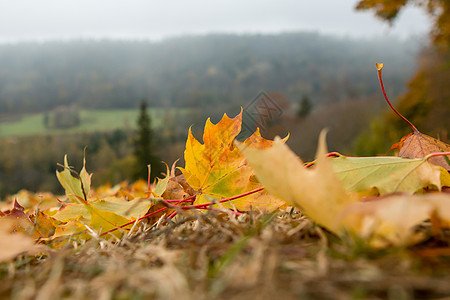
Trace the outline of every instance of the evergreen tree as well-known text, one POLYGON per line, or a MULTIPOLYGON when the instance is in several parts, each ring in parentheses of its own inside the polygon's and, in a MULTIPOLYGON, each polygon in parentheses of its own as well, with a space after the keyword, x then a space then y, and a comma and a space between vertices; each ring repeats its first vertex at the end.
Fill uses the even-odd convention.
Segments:
POLYGON ((298 111, 297 114, 298 117, 303 118, 307 116, 311 112, 312 108, 312 104, 307 95, 303 95, 303 96, 300 102, 300 106, 298 111))
POLYGON ((137 134, 134 143, 134 152, 136 160, 135 172, 134 179, 147 179, 148 175, 148 165, 151 164, 151 180, 159 176, 163 170, 161 161, 157 157, 154 153, 154 148, 153 133, 151 129, 151 120, 150 116, 147 111, 147 105, 146 101, 142 101, 140 107, 140 114, 137 123, 137 134))

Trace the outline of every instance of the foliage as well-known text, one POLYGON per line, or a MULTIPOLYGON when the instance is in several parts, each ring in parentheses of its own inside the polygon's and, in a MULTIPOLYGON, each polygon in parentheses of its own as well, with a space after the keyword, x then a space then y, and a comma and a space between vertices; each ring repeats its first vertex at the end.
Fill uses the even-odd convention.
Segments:
POLYGON ((0 139, 0 198, 16 193, 23 189, 41 192, 61 193, 60 185, 55 180, 55 173, 57 169, 56 158, 63 157, 66 153, 76 162, 74 166, 80 170, 84 149, 87 145, 85 151, 88 161, 88 165, 96 169, 96 175, 92 182, 95 187, 108 183, 114 184, 130 178, 133 166, 132 157, 131 136, 123 131, 114 131, 109 133, 77 134, 15 138, 17 139, 0 139))
MULTIPOLYGON (((200 272, 211 284, 208 288, 208 295, 213 298, 223 292, 224 282, 217 279, 232 280, 240 266, 247 265, 246 272, 251 272, 253 282, 257 282, 263 266, 273 266, 269 274, 273 274, 275 260, 262 249, 271 249, 275 245, 266 243, 281 234, 306 244, 312 236, 321 247, 303 255, 313 255, 317 258, 315 271, 323 275, 328 271, 329 251, 335 256, 348 257, 380 256, 422 243, 420 255, 437 257, 448 254, 448 248, 438 248, 432 243, 425 244, 430 238, 448 243, 449 239, 445 237, 450 225, 450 195, 443 190, 450 188, 450 175, 436 158, 450 156, 450 146, 420 133, 411 123, 396 111, 386 97, 387 102, 413 129, 414 133, 403 138, 397 147, 408 153, 412 149, 421 148, 421 152, 413 151, 416 158, 388 157, 347 157, 327 150, 324 130, 320 135, 316 161, 306 164, 286 146, 286 139, 277 138, 273 141, 262 138, 258 130, 242 143, 236 140, 242 125, 242 111, 232 119, 225 114, 216 125, 208 118, 203 133, 203 144, 198 141, 189 130, 185 153, 185 165, 176 176, 176 164, 154 183, 142 181, 110 187, 106 186, 95 189, 91 187, 92 175, 87 172, 84 159, 80 173, 70 167, 66 155, 62 169, 56 175, 65 192, 65 196, 56 196, 50 193, 39 195, 23 192, 19 199, 5 204, 0 210, 0 236, 9 245, 0 249, 0 259, 7 263, 18 262, 22 259, 52 261, 52 257, 63 257, 68 250, 91 249, 93 255, 85 257, 100 257, 106 247, 121 247, 134 250, 137 239, 147 245, 144 252, 135 254, 141 265, 162 266, 157 272, 137 272, 135 278, 170 279, 170 290, 150 290, 161 298, 166 298, 187 289, 189 285, 175 263, 176 259, 165 247, 175 250, 180 245, 200 245, 204 240, 201 252, 208 259, 202 262, 207 267, 200 272), (234 242, 216 256, 212 255, 211 244, 224 238, 234 242), (220 231, 216 236, 205 236, 205 225, 220 231), (271 212, 255 217, 255 212, 271 212), (246 228, 241 224, 255 224, 246 228), (151 259, 147 258, 149 253, 154 253, 151 259), (176 240, 171 236, 176 232, 176 240)), ((64 262, 55 263, 49 276, 60 281, 64 262)), ((70 288, 60 287, 57 296, 73 293, 70 288)), ((130 283, 126 277, 116 281, 127 287, 130 283)), ((56 281, 43 287, 44 291, 55 285, 56 281)), ((381 67, 377 65, 383 90, 381 67)), ((101 268, 99 278, 108 270, 101 268)))
POLYGON ((450 184, 448 172, 444 169, 428 162, 429 156, 416 160, 397 159, 392 161, 388 158, 366 158, 366 163, 339 157, 337 165, 334 158, 326 158, 325 134, 321 133, 315 168, 307 169, 285 145, 276 140, 273 147, 263 150, 247 148, 243 149, 245 156, 254 170, 257 177, 269 192, 302 210, 307 215, 329 230, 339 235, 345 232, 367 239, 369 244, 377 247, 390 245, 414 243, 426 237, 416 237, 413 228, 434 214, 437 219, 446 222, 450 221, 450 198, 447 194, 415 196, 411 197, 406 195, 396 196, 393 192, 411 193, 432 186, 437 190, 450 184), (367 202, 359 202, 363 196, 373 195, 375 189, 376 197, 388 194, 390 196, 367 202), (278 168, 279 173, 274 175, 273 168, 278 168))
MULTIPOLYGON (((60 193, 60 187, 53 177, 57 168, 56 162, 67 153, 74 162, 76 168, 81 168, 81 164, 84 147, 89 166, 97 172, 93 180, 93 186, 97 187, 107 183, 114 185, 125 180, 131 180, 135 174, 135 158, 133 154, 133 146, 135 135, 135 126, 133 122, 137 116, 137 111, 130 110, 112 111, 81 111, 82 123, 80 127, 62 131, 50 130, 46 132, 42 124, 42 114, 32 117, 24 116, 20 126, 8 123, 0 124, 0 137, 4 134, 6 138, 0 138, 0 199, 7 195, 16 193, 22 189, 38 192, 45 191, 60 193)), ((192 115, 189 111, 180 109, 173 109, 165 111, 158 109, 150 109, 152 120, 156 125, 154 129, 154 141, 159 146, 154 148, 155 154, 165 161, 175 161, 183 151, 187 124, 192 115), (176 118, 176 123, 170 120, 176 118), (164 128, 160 125, 164 121, 164 128)))
POLYGON ((409 4, 420 6, 425 8, 429 15, 433 18, 434 24, 431 32, 435 43, 445 46, 450 46, 450 2, 443 0, 365 0, 360 0, 356 8, 362 10, 374 10, 376 16, 377 16, 392 23, 399 14, 402 9, 409 4))
MULTIPOLYGON (((448 145, 425 136, 427 147, 420 138, 404 138, 398 147, 411 149, 420 148, 422 152, 414 152, 415 158, 377 157, 357 158, 347 157, 334 153, 326 154, 325 135, 322 131, 316 161, 305 166, 302 161, 285 145, 285 141, 278 138, 273 141, 262 138, 258 130, 244 142, 234 141, 241 131, 242 111, 234 118, 230 118, 225 114, 216 125, 207 119, 203 134, 203 144, 196 140, 189 129, 185 153, 185 167, 180 169, 183 174, 175 176, 175 164, 171 170, 167 169, 166 175, 153 184, 140 183, 140 191, 125 186, 109 189, 91 190, 91 175, 86 170, 84 161, 80 174, 71 169, 65 156, 63 171, 57 172, 57 176, 66 193, 65 201, 57 200, 51 194, 47 200, 48 206, 40 210, 36 200, 29 201, 25 208, 16 202, 13 210, 3 212, 4 219, 15 217, 20 224, 15 229, 30 234, 39 240, 47 239, 52 247, 58 247, 69 241, 83 242, 91 237, 108 234, 119 238, 124 234, 130 234, 137 223, 145 220, 151 224, 164 217, 172 219, 181 211, 190 209, 211 210, 234 209, 233 213, 238 215, 256 208, 262 211, 273 211, 287 204, 295 206, 312 219, 329 230, 341 236, 347 233, 366 240, 368 244, 378 247, 415 243, 425 237, 412 233, 412 228, 428 217, 432 217, 444 229, 450 222, 448 198, 445 194, 429 195, 427 191, 439 191, 446 186, 450 186, 450 174, 441 166, 441 161, 433 159, 450 154, 448 145), (401 207, 409 202, 408 213, 405 220, 401 207), (375 197, 376 201, 359 202, 366 197, 375 197), (383 213, 384 207, 391 207, 388 213, 383 213), (402 191, 402 196, 395 195, 402 191), (426 194, 410 196, 419 193, 426 194)), ((397 112, 386 98, 393 110, 415 130, 415 135, 421 135, 410 122, 397 112)), ((148 125, 144 103, 142 123, 148 125)), ((377 65, 383 92, 384 88, 381 76, 381 65, 377 65)))
POLYGON ((377 90, 376 84, 372 84, 370 70, 366 66, 383 55, 382 59, 395 67, 392 78, 400 92, 411 69, 411 62, 419 45, 413 42, 404 43, 397 40, 377 41, 356 40, 323 36, 316 33, 292 33, 277 35, 214 35, 173 38, 159 42, 89 41, 73 41, 0 45, 0 63, 2 67, 0 74, 0 112, 4 114, 45 112, 60 106, 76 105, 82 109, 128 109, 137 107, 141 99, 149 99, 149 107, 189 107, 196 108, 208 106, 223 112, 231 105, 241 106, 243 99, 250 102, 263 86, 266 91, 283 92, 293 103, 302 93, 308 93, 316 104, 348 99, 356 96, 365 97, 375 94, 377 90), (338 79, 330 73, 330 68, 340 75, 338 79))
POLYGON ((216 35, 173 39, 155 43, 145 42, 85 41, 13 44, 0 46, 0 138, 0 198, 20 190, 60 192, 58 183, 54 181, 55 163, 67 154, 79 169, 85 145, 88 164, 96 173, 92 185, 97 187, 108 182, 114 184, 133 178, 133 132, 138 111, 129 109, 138 107, 140 99, 148 99, 156 145, 155 154, 166 162, 175 161, 183 151, 188 127, 193 124, 192 133, 196 136, 202 133, 202 125, 207 116, 216 123, 224 112, 234 116, 242 105, 246 111, 262 86, 268 93, 277 92, 290 102, 296 102, 300 94, 307 94, 314 103, 314 110, 300 122, 295 121, 290 106, 283 107, 283 123, 261 125, 261 134, 267 138, 294 133, 288 142, 293 149, 305 159, 313 159, 318 134, 323 127, 330 128, 329 147, 333 150, 352 155, 352 142, 359 132, 367 127, 367 120, 378 111, 373 96, 378 91, 367 65, 381 54, 396 68, 389 74, 396 88, 392 93, 399 94, 411 69, 411 61, 417 48, 416 42, 402 42, 394 40, 379 42, 332 38, 313 33, 292 33, 266 36, 252 35, 216 35), (44 113, 59 106, 68 107, 75 103, 80 109, 80 125, 67 129, 44 128, 44 113), (121 130, 126 135, 117 143, 111 141, 112 130, 121 130), (333 68, 340 76, 332 76, 328 68, 333 68))

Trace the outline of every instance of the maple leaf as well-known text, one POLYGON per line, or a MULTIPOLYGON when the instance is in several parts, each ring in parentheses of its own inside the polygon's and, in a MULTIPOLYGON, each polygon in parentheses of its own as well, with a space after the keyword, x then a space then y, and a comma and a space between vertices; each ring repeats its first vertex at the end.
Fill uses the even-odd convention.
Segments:
MULTIPOLYGON (((88 200, 87 195, 89 194, 91 178, 92 174, 87 173, 85 166, 85 159, 83 162, 83 167, 77 178, 73 176, 68 166, 67 157, 65 155, 64 164, 64 170, 56 173, 61 184, 65 189, 67 197, 71 202, 67 203, 63 203, 58 212, 51 214, 51 218, 67 224, 60 225, 56 227, 54 238, 70 234, 78 233, 87 229, 94 230, 98 233, 111 231, 119 228, 126 230, 132 227, 132 225, 122 226, 135 220, 144 215, 152 205, 152 201, 149 199, 136 198, 130 201, 115 197, 111 197, 100 200, 101 199, 88 200)), ((121 230, 115 230, 113 234, 117 236, 121 235, 121 230)), ((81 238, 86 238, 86 235, 82 235, 81 238)))
POLYGON ((363 192, 369 190, 375 195, 381 195, 394 192, 406 192, 411 194, 426 188, 436 190, 440 190, 442 185, 450 183, 450 177, 447 171, 440 167, 433 164, 429 163, 429 159, 424 158, 412 159, 407 159, 396 157, 352 157, 341 156, 331 158, 333 169, 337 176, 343 184, 348 192, 363 192))
POLYGON ((33 233, 37 233, 39 236, 39 238, 50 238, 54 233, 57 225, 54 221, 54 219, 48 216, 42 212, 38 210, 37 214, 30 215, 30 220, 32 220, 34 226, 33 229, 33 233))
POLYGON ((278 138, 276 138, 272 147, 265 149, 256 149, 252 147, 240 147, 250 165, 253 169, 258 179, 269 192, 277 197, 284 200, 288 203, 301 209, 305 214, 318 223, 334 232, 339 232, 341 228, 337 221, 336 216, 340 214, 349 204, 358 201, 356 195, 350 196, 345 189, 334 172, 333 167, 330 161, 326 156, 325 133, 323 130, 319 138, 319 144, 316 157, 316 164, 310 168, 305 168, 302 160, 298 157, 278 138))
POLYGON ((157 178, 157 182, 155 185, 154 189, 152 190, 152 194, 157 197, 161 197, 164 192, 166 191, 167 187, 168 184, 171 177, 170 176, 169 168, 166 165, 167 169, 167 172, 165 177, 161 179, 159 178, 157 178))
MULTIPOLYGON (((450 145, 422 133, 408 120, 395 109, 390 102, 386 94, 382 78, 382 69, 385 64, 377 63, 376 66, 378 71, 378 75, 383 94, 388 104, 394 112, 410 126, 413 130, 413 132, 401 138, 400 142, 393 145, 391 149, 399 149, 398 157, 409 158, 423 158, 430 154, 440 152, 450 152, 450 145)), ((442 167, 448 171, 450 171, 450 165, 447 157, 439 156, 430 158, 430 162, 442 167)))
POLYGON ((132 210, 126 210, 125 207, 132 207, 139 202, 131 203, 127 206, 121 203, 117 206, 115 202, 103 201, 87 202, 81 199, 82 204, 72 203, 64 204, 57 213, 50 217, 62 223, 55 226, 55 234, 51 237, 54 239, 58 237, 77 234, 77 239, 82 240, 89 239, 94 232, 90 230, 94 230, 96 234, 113 231, 114 236, 121 237, 123 229, 127 232, 133 225, 122 226, 135 220, 146 213, 152 204, 146 204, 140 209, 131 216, 125 217, 118 213, 130 215, 132 210), (119 213, 108 211, 107 209, 119 212, 119 213), (85 231, 91 231, 90 234, 85 231), (95 206, 104 208, 100 209, 95 206), (122 230, 114 230, 121 228, 122 230))
MULTIPOLYGON (((400 141, 392 146, 391 149, 398 149, 399 151, 398 156, 405 158, 421 158, 426 156, 432 153, 445 152, 450 152, 450 145, 447 144, 422 133, 416 130, 412 133, 410 133, 402 138, 400 141)), ((448 171, 450 171, 450 166, 445 158, 441 156, 430 158, 430 162, 442 167, 448 171)))
MULTIPOLYGON (((254 180, 254 172, 247 164, 244 157, 238 148, 233 144, 235 137, 241 132, 242 110, 234 119, 230 118, 225 114, 217 124, 213 124, 208 117, 205 126, 203 136, 203 144, 196 140, 192 134, 191 127, 189 130, 185 153, 185 168, 180 168, 187 182, 197 193, 195 204, 206 203, 242 194, 260 187, 260 183, 254 180)), ((252 207, 258 207, 263 210, 274 210, 285 203, 263 191, 233 201, 233 206, 240 210, 248 210, 252 207)), ((273 142, 262 138, 258 129, 253 135, 243 142, 243 145, 261 148, 266 148, 271 146, 273 142)))
POLYGON ((65 155, 64 160, 64 170, 60 172, 56 171, 57 178, 65 190, 67 196, 70 201, 75 203, 79 203, 79 199, 81 198, 87 201, 87 196, 89 195, 91 180, 92 175, 87 172, 85 166, 86 161, 83 158, 83 167, 77 178, 73 177, 71 170, 68 164, 67 155, 65 155))
MULTIPOLYGON (((244 154, 259 180, 270 193, 282 199, 298 208, 310 218, 334 233, 341 235, 351 234, 366 239, 373 247, 384 247, 394 244, 406 244, 416 242, 425 237, 415 235, 413 228, 433 214, 437 214, 438 219, 448 222, 450 218, 450 196, 441 193, 439 197, 430 195, 414 195, 388 196, 384 200, 359 202, 360 197, 359 193, 351 193, 347 191, 335 172, 332 161, 326 154, 325 132, 323 130, 319 139, 316 163, 310 168, 305 168, 302 161, 284 144, 276 139, 273 146, 267 149, 241 148, 244 154)), ((434 180, 439 177, 441 170, 438 166, 428 166, 434 170, 434 180)), ((389 172, 384 175, 389 178, 389 172)))
POLYGON ((7 220, 13 224, 12 231, 16 232, 20 232, 27 233, 29 234, 33 232, 33 224, 27 215, 25 214, 24 209, 19 203, 16 199, 15 199, 13 208, 11 210, 3 212, 3 216, 1 218, 2 222, 3 221, 7 220))

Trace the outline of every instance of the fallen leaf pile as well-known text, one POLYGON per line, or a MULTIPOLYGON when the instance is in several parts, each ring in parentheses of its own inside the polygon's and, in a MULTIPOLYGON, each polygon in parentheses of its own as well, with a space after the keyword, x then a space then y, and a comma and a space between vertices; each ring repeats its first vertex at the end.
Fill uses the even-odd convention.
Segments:
MULTIPOLYGON (((253 210, 269 212, 292 205, 312 220, 339 236, 351 236, 365 241, 373 247, 386 247, 394 245, 411 245, 428 237, 424 232, 415 229, 424 222, 431 222, 433 235, 450 226, 450 195, 441 190, 450 185, 448 156, 449 145, 422 134, 417 129, 392 147, 400 150, 399 156, 373 157, 349 157, 338 154, 327 154, 325 131, 320 136, 316 161, 306 164, 290 150, 283 139, 267 140, 261 137, 259 130, 241 144, 234 139, 241 132, 242 112, 232 119, 226 115, 215 125, 208 119, 204 128, 203 143, 197 140, 189 129, 185 153, 185 166, 179 169, 182 174, 176 176, 176 167, 168 168, 165 177, 150 185, 142 181, 131 184, 123 183, 113 187, 107 186, 91 189, 91 177, 84 165, 79 174, 71 169, 66 156, 61 170, 56 175, 65 190, 65 196, 56 196, 48 193, 38 194, 21 191, 0 207, 0 240, 9 246, 0 248, 0 262, 27 252, 31 254, 59 248, 68 243, 81 244, 92 238, 102 237, 113 241, 130 234, 144 222, 149 227, 164 224, 184 211, 195 210, 213 210, 240 215, 253 210)), ((382 65, 378 65, 381 84, 381 71, 382 65)))
MULTIPOLYGON (((141 221, 153 225, 175 217, 179 210, 197 209, 204 210, 221 210, 232 208, 235 215, 253 209, 269 212, 283 206, 285 202, 267 193, 256 178, 252 170, 247 164, 243 155, 233 142, 241 130, 242 112, 231 120, 226 114, 218 124, 213 124, 208 120, 206 124, 202 144, 195 139, 190 130, 186 145, 185 158, 186 164, 184 168, 180 168, 183 174, 175 176, 175 165, 167 172, 166 176, 149 186, 143 180, 130 185, 125 183, 112 187, 101 187, 95 190, 91 189, 91 175, 87 171, 84 164, 79 174, 70 168, 67 157, 64 158, 63 170, 56 173, 58 180, 65 190, 65 196, 60 197, 47 193, 38 195, 24 191, 20 192, 6 204, 2 204, 0 215, 0 222, 13 222, 7 235, 14 239, 19 237, 16 232, 28 235, 32 241, 47 244, 54 248, 58 248, 69 242, 81 243, 98 236, 114 239, 130 233, 141 221), (6 207, 14 202, 12 210, 6 207)), ((262 149, 271 147, 274 142, 262 138, 258 130, 243 143, 247 146, 262 149)), ((9 258, 11 253, 19 254, 27 250, 20 243, 15 252, 5 249, 4 258, 9 258)))

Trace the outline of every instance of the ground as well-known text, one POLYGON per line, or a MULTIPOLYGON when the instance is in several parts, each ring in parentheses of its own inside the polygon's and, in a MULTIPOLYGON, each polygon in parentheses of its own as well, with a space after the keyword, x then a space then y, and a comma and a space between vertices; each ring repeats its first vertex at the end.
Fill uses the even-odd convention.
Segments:
POLYGON ((136 234, 117 240, 106 240, 95 236, 83 245, 67 244, 64 248, 45 255, 33 257, 19 257, 13 262, 0 264, 0 298, 23 299, 236 299, 440 299, 450 296, 450 259, 446 250, 448 237, 444 234, 437 238, 431 238, 424 244, 406 248, 376 250, 367 248, 362 241, 338 239, 298 213, 280 212, 274 214, 220 215, 215 212, 201 213, 191 211, 168 223, 161 222, 151 227, 141 226, 136 234))

